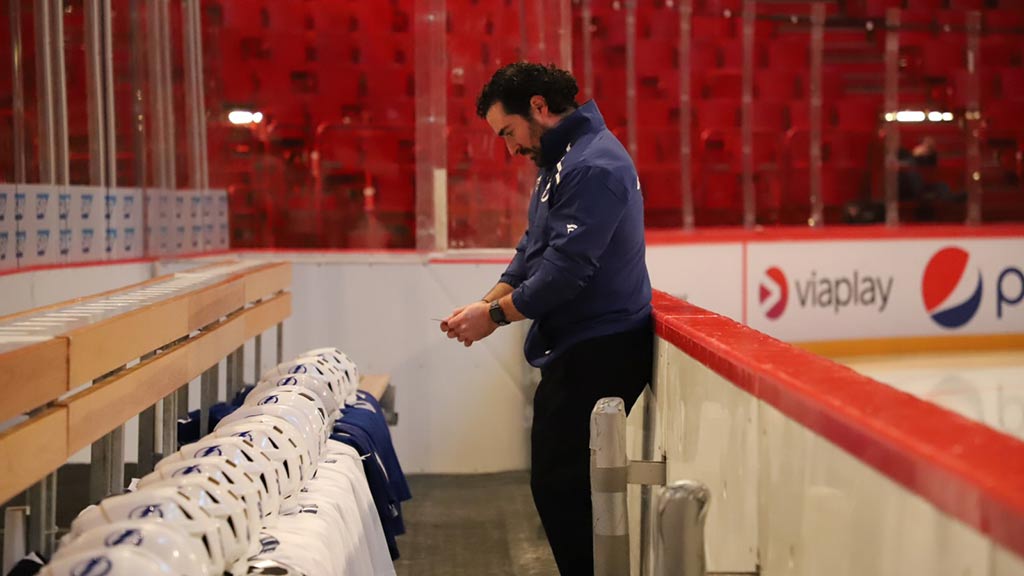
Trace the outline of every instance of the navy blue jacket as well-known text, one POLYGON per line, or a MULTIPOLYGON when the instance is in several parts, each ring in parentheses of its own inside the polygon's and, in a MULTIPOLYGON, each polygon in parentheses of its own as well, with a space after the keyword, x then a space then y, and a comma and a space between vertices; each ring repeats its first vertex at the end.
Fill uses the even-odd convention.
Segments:
POLYGON ((521 313, 534 321, 525 343, 525 356, 533 366, 542 367, 574 344, 587 339, 651 326, 651 287, 646 265, 642 197, 638 177, 631 158, 616 137, 608 130, 595 103, 591 100, 563 119, 541 137, 541 171, 530 201, 528 229, 516 247, 516 254, 500 280, 513 286, 512 301, 521 313))

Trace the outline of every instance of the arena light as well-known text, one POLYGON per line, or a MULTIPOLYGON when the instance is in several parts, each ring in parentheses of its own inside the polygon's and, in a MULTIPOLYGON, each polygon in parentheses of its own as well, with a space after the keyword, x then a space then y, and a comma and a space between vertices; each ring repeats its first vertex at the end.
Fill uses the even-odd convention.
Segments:
POLYGON ((254 113, 246 110, 234 110, 228 113, 228 119, 232 124, 239 125, 258 123, 262 121, 263 117, 262 113, 258 112, 254 113))
POLYGON ((897 122, 906 123, 923 122, 926 118, 925 112, 918 110, 905 110, 897 112, 895 118, 897 122))
POLYGON ((932 122, 951 122, 955 118, 951 112, 931 111, 927 112, 919 110, 902 110, 895 112, 889 112, 884 114, 884 118, 886 122, 912 123, 918 123, 927 121, 932 122))

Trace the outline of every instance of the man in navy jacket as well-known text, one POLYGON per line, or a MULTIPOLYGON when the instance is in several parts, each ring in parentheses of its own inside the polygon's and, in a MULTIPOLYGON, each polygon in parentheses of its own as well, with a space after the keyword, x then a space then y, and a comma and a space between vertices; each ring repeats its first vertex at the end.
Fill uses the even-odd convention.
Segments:
POLYGON ((650 379, 653 350, 650 283, 645 261, 643 201, 635 167, 627 152, 607 127, 594 101, 576 105, 577 85, 571 74, 555 67, 521 62, 500 68, 481 92, 476 111, 505 142, 510 154, 530 157, 540 169, 530 204, 528 229, 518 244, 514 258, 494 288, 480 301, 457 309, 440 325, 443 332, 467 346, 488 336, 499 326, 528 318, 534 320, 525 342, 525 358, 543 374, 534 399, 531 481, 533 497, 562 576, 594 573, 589 472, 589 422, 591 409, 601 397, 623 397, 628 411, 650 379))

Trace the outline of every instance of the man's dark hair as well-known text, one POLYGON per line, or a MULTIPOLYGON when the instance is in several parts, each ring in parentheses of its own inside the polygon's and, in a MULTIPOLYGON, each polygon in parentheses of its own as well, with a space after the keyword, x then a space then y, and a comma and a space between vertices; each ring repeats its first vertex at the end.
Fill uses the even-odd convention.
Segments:
POLYGON ((548 107, 553 114, 561 114, 572 108, 578 107, 575 98, 579 90, 575 79, 569 71, 562 70, 551 64, 547 66, 535 63, 517 62, 503 67, 496 71, 490 80, 483 88, 477 100, 477 115, 484 119, 488 111, 496 102, 503 103, 506 113, 519 115, 529 118, 530 112, 530 100, 535 94, 544 97, 548 107))

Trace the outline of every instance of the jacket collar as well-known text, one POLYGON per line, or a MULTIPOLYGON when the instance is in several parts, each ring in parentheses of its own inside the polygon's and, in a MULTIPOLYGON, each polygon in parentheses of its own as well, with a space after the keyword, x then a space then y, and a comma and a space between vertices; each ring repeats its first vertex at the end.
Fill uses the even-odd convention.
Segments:
POLYGON ((582 105, 541 136, 541 163, 543 167, 551 167, 558 163, 563 157, 568 147, 584 134, 598 131, 605 128, 605 122, 595 102, 591 100, 582 105))

